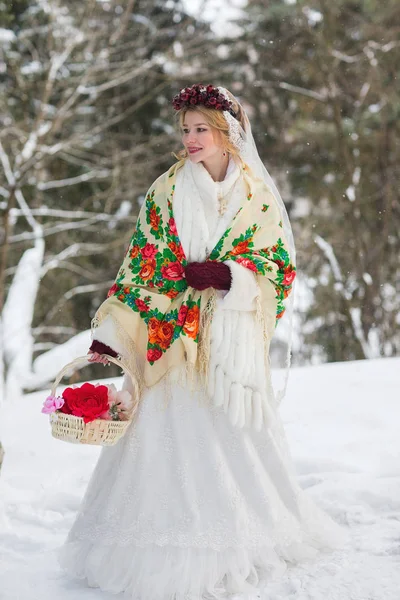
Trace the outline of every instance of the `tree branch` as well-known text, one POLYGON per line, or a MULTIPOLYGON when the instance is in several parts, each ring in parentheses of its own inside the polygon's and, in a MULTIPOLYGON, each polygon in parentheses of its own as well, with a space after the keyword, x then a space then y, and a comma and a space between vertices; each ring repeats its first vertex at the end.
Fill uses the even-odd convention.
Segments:
POLYGON ((73 288, 64 294, 47 314, 45 319, 45 323, 49 321, 54 317, 64 304, 74 297, 81 294, 89 293, 98 291, 102 289, 106 289, 110 288, 113 284, 115 280, 109 280, 109 281, 94 283, 96 284, 90 284, 77 286, 73 288))

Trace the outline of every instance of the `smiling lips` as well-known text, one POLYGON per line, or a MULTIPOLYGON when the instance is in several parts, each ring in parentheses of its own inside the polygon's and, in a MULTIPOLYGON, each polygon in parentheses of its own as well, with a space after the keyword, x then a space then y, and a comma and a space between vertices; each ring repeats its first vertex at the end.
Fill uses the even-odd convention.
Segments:
POLYGON ((188 148, 189 153, 192 154, 193 154, 201 150, 203 148, 193 147, 192 148, 188 148))

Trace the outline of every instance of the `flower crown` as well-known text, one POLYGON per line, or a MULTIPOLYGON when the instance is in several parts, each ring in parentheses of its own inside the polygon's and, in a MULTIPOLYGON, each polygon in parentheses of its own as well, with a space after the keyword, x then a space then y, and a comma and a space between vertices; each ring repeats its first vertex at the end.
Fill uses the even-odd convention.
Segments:
POLYGON ((181 110, 184 106, 193 107, 197 105, 204 105, 205 107, 223 111, 228 111, 232 116, 236 118, 236 114, 233 108, 232 102, 217 88, 210 84, 210 85, 205 86, 201 84, 196 84, 192 86, 184 88, 172 99, 172 104, 175 110, 181 110))

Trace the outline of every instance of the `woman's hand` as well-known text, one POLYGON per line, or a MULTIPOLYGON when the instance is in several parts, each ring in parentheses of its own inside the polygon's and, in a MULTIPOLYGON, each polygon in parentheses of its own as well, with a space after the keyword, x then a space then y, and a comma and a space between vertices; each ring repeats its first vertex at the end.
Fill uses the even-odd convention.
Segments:
POLYGON ((104 365, 110 365, 110 362, 107 357, 103 355, 96 352, 89 351, 89 356, 88 361, 92 363, 100 363, 104 365))
POLYGON ((118 353, 110 347, 102 342, 98 340, 93 340, 88 352, 89 356, 90 354, 89 362, 94 362, 101 363, 105 365, 110 365, 110 362, 105 355, 108 355, 114 357, 118 357, 118 353))

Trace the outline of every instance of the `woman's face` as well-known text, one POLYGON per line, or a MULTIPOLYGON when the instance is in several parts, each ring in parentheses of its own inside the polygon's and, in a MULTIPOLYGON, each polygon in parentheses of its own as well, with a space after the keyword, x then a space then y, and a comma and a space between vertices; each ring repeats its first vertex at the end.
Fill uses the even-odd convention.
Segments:
POLYGON ((195 163, 211 160, 217 156, 221 156, 223 149, 217 142, 217 131, 212 128, 207 122, 204 116, 201 112, 189 110, 185 115, 182 130, 182 142, 189 155, 190 160, 195 163))

